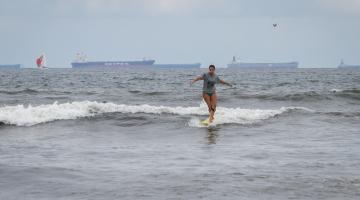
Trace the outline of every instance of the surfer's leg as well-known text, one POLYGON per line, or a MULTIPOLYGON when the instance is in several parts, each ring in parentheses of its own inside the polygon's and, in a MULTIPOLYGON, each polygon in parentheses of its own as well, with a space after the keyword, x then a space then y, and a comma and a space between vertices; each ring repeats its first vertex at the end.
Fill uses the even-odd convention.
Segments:
POLYGON ((207 93, 203 93, 203 98, 206 103, 208 107, 209 113, 211 113, 211 110, 210 97, 207 93))
POLYGON ((211 123, 214 119, 214 115, 216 111, 217 101, 217 96, 215 92, 210 98, 210 108, 211 112, 210 113, 210 121, 211 123))

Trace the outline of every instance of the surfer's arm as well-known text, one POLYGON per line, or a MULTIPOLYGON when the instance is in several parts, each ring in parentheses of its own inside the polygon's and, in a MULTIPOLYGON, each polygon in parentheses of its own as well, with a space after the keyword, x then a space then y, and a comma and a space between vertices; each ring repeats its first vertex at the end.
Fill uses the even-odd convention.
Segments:
POLYGON ((191 85, 196 82, 200 80, 203 80, 204 78, 200 76, 198 77, 197 77, 191 81, 191 85))
POLYGON ((226 85, 231 86, 229 87, 233 86, 229 83, 223 80, 220 80, 220 83, 226 85))

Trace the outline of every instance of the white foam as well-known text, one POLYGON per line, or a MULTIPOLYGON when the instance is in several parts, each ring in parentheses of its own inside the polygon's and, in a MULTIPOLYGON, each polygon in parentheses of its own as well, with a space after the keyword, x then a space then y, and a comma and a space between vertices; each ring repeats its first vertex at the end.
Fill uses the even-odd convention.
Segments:
MULTIPOLYGON (((57 103, 35 106, 27 106, 21 105, 0 107, 0 121, 6 124, 21 126, 29 126, 59 120, 67 120, 93 116, 105 113, 113 113, 117 112, 122 113, 138 113, 161 114, 188 115, 192 115, 193 118, 189 121, 189 126, 202 127, 200 123, 200 119, 195 122, 195 116, 204 115, 205 117, 208 113, 206 105, 202 103, 199 107, 176 107, 162 106, 140 105, 132 105, 109 103, 103 103, 88 101, 83 101, 77 102, 59 104, 57 103)), ((300 109, 304 110, 307 108, 281 108, 277 110, 256 110, 236 108, 231 108, 219 107, 216 116, 215 124, 223 124, 230 123, 247 124, 270 118, 287 111, 295 109, 300 109)))
MULTIPOLYGON (((278 110, 264 110, 254 109, 256 110, 251 109, 231 108, 229 108, 219 107, 215 115, 215 121, 214 119, 213 125, 225 124, 251 124, 259 122, 270 118, 280 114, 287 111, 289 110, 286 108, 282 108, 278 110)), ((196 119, 196 117, 190 120, 188 124, 193 127, 206 127, 200 123, 201 119, 196 119)))

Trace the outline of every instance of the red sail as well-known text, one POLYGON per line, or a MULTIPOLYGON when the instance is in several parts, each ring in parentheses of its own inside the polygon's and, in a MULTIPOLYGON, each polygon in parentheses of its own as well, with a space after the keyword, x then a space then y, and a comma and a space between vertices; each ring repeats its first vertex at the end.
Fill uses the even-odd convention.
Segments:
POLYGON ((37 66, 40 67, 41 67, 42 61, 42 57, 39 57, 36 61, 37 66))

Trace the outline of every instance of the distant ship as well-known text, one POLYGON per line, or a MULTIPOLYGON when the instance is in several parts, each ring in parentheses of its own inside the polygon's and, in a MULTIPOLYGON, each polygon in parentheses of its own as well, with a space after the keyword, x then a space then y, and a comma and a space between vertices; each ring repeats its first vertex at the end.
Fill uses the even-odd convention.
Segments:
POLYGON ((109 68, 128 67, 143 67, 152 66, 155 62, 155 60, 147 60, 145 59, 137 61, 90 61, 86 61, 86 56, 83 54, 77 54, 77 60, 71 63, 73 69, 74 68, 109 68))
POLYGON ((342 59, 339 66, 337 67, 340 68, 356 68, 360 69, 360 65, 349 65, 344 63, 343 59, 342 59))
POLYGON ((2 64, 4 65, 0 65, 0 69, 20 69, 21 67, 21 65, 19 64, 2 64))
POLYGON ((237 61, 235 56, 234 55, 232 62, 227 65, 229 69, 230 68, 298 68, 299 63, 297 62, 292 62, 274 63, 253 63, 239 62, 237 61))
POLYGON ((154 64, 154 67, 167 68, 199 68, 201 67, 201 63, 194 63, 192 64, 154 64))

